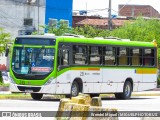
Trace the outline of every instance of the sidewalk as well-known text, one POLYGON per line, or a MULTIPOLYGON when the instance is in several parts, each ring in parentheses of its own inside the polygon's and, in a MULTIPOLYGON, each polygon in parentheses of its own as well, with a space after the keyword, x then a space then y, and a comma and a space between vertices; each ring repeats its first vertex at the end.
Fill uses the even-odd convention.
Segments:
POLYGON ((156 90, 152 91, 144 91, 138 92, 134 92, 132 93, 133 97, 135 95, 136 96, 140 95, 138 96, 160 96, 160 90, 154 91, 156 90))
MULTIPOLYGON (((138 95, 136 96, 140 95, 141 97, 141 95, 148 96, 146 95, 151 96, 155 96, 153 95, 158 96, 160 96, 160 86, 157 86, 159 87, 151 90, 138 92, 133 92, 132 95, 138 95)), ((9 91, 1 91, 0 89, 0 95, 3 94, 10 94, 12 93, 8 90, 9 91)))
MULTIPOLYGON (((142 96, 144 96, 142 95, 147 96, 155 96, 153 95, 158 96, 160 96, 160 88, 158 90, 144 91, 138 92, 134 92, 132 93, 133 97, 134 95, 139 96, 137 95, 142 96)), ((13 94, 9 91, 0 91, 0 95, 5 94, 13 94)))
POLYGON ((11 92, 9 91, 0 91, 0 95, 3 94, 11 94, 11 92))

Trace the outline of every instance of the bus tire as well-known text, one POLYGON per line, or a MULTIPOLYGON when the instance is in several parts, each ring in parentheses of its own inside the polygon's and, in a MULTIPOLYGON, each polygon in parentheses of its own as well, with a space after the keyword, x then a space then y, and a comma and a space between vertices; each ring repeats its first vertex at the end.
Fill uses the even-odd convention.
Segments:
POLYGON ((72 84, 71 89, 71 97, 73 97, 78 96, 79 92, 79 86, 77 82, 75 80, 72 84))
POLYGON ((78 96, 80 88, 79 87, 78 83, 75 81, 72 83, 71 89, 71 93, 64 96, 67 98, 69 98, 73 97, 78 96))
POLYGON ((117 99, 129 99, 132 93, 132 87, 131 82, 127 81, 126 81, 123 88, 123 92, 121 93, 115 93, 116 100, 117 99))
POLYGON ((31 95, 32 99, 36 100, 40 100, 43 96, 43 94, 37 93, 31 93, 31 95))

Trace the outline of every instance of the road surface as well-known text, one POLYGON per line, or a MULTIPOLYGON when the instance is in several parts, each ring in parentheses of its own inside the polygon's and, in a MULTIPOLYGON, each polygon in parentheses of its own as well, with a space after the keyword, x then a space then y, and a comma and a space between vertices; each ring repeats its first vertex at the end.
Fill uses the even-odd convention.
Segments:
MULTIPOLYGON (((102 101, 102 107, 112 108, 116 108, 120 111, 160 111, 160 96, 146 96, 142 97, 132 97, 131 99, 127 100, 117 100, 114 98, 103 98, 102 101)), ((57 111, 58 109, 59 103, 59 99, 42 99, 41 101, 37 101, 30 99, 24 99, 20 100, 16 99, 18 100, 0 100, 0 111, 57 111)), ((22 120, 33 120, 31 119, 38 120, 42 120, 45 118, 25 118, 22 120)), ((140 120, 140 118, 127 118, 127 120, 140 120)), ((50 117, 44 119, 47 120, 53 120, 53 118, 48 118, 50 117)), ((12 118, 12 120, 19 120, 19 118, 12 118)), ((4 120, 11 120, 9 119, 5 118, 4 120)), ((123 120, 123 118, 119 118, 119 120, 123 120)), ((3 117, 0 119, 3 120, 3 117)), ((125 117, 124 120, 126 119, 125 117)))

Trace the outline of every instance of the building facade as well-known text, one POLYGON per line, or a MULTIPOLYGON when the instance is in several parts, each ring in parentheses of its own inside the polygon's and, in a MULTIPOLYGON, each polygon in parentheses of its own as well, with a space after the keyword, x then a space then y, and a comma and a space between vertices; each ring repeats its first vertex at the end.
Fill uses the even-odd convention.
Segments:
POLYGON ((0 27, 4 28, 6 32, 12 33, 11 34, 13 38, 18 35, 27 34, 31 34, 32 31, 38 30, 39 26, 38 28, 39 25, 44 25, 45 21, 45 0, 1 0, 0 11, 0 27))
POLYGON ((1 0, 0 9, 0 27, 4 28, 6 31, 7 32, 11 33, 11 34, 13 38, 17 36, 18 35, 28 35, 32 33, 34 31, 39 31, 39 33, 43 33, 44 31, 44 29, 38 26, 43 25, 48 25, 50 18, 51 20, 53 19, 58 21, 61 20, 66 20, 69 26, 72 26, 72 0, 28 0, 1 0))
POLYGON ((160 16, 159 12, 152 7, 153 6, 147 5, 119 5, 119 14, 117 15, 121 16, 134 17, 142 16, 144 17, 148 17, 153 18, 151 17, 159 18, 160 16))

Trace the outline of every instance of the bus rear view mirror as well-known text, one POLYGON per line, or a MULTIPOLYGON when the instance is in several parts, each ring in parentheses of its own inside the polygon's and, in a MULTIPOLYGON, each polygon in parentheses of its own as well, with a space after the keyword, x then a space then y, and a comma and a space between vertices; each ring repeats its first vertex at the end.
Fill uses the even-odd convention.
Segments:
POLYGON ((7 57, 9 53, 9 48, 6 48, 5 53, 5 57, 7 57))

